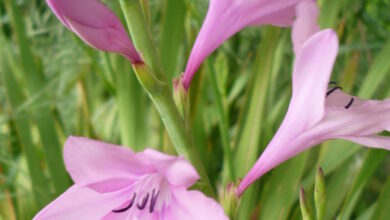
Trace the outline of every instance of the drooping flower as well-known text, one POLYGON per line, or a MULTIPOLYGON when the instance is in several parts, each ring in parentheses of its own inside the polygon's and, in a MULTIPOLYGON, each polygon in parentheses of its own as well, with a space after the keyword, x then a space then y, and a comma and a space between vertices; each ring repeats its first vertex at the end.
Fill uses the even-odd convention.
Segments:
POLYGON ((54 219, 58 220, 81 219, 87 220, 106 219, 152 220, 213 219, 227 219, 223 210, 215 201, 196 190, 186 190, 199 179, 197 172, 190 163, 183 158, 171 156, 149 149, 136 154, 127 148, 85 138, 75 137, 70 137, 67 141, 64 148, 64 159, 67 170, 70 174, 75 184, 35 216, 34 220, 54 219))
POLYGON ((45 0, 55 15, 62 23, 66 27, 80 37, 85 42, 89 45, 99 50, 118 53, 124 56, 133 63, 142 63, 142 60, 134 47, 118 17, 108 8, 98 0, 45 0))
POLYGON ((286 26, 290 26, 293 22, 295 15, 295 8, 297 3, 303 1, 314 1, 312 0, 210 0, 209 7, 206 17, 193 47, 184 73, 183 82, 185 88, 188 89, 195 73, 203 61, 218 47, 226 40, 242 29, 248 26, 265 25, 286 26))
POLYGON ((390 130, 390 99, 382 101, 365 100, 346 94, 333 82, 329 82, 332 69, 338 50, 338 39, 333 30, 324 30, 313 35, 303 44, 296 58, 293 74, 293 93, 287 113, 279 129, 263 153, 238 187, 238 194, 242 194, 247 187, 257 179, 276 166, 303 151, 327 140, 334 139, 345 139, 369 147, 390 150, 390 137, 378 135, 381 131, 390 130))

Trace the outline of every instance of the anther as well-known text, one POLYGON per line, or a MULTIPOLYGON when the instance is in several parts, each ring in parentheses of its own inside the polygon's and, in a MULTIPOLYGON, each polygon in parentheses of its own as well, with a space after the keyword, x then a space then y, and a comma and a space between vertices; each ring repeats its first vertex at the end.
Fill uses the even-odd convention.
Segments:
POLYGON ((327 91, 326 96, 328 96, 335 91, 339 89, 342 90, 342 87, 338 86, 334 87, 327 91))
POLYGON ((333 85, 331 84, 336 85, 337 85, 337 82, 335 81, 331 81, 330 80, 329 85, 333 85))
POLYGON ((136 197, 136 193, 134 193, 134 194, 129 204, 129 205, 124 208, 116 210, 112 210, 112 212, 117 213, 121 213, 126 211, 130 209, 133 205, 136 197))
POLYGON ((149 211, 151 214, 154 210, 158 196, 159 196, 159 191, 157 191, 156 195, 155 193, 155 189, 153 189, 150 203, 149 211))
POLYGON ((345 109, 349 109, 347 108, 351 107, 352 103, 353 105, 354 99, 353 97, 352 97, 349 102, 345 107, 345 109))
POLYGON ((143 210, 145 207, 147 203, 149 197, 149 193, 147 193, 147 194, 143 199, 141 204, 137 204, 138 209, 143 210))

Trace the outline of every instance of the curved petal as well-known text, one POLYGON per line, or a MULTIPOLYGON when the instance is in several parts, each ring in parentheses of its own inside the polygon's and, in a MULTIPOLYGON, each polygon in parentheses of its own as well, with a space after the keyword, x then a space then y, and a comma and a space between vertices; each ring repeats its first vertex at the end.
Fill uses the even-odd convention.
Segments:
POLYGON ((199 179, 199 175, 193 166, 185 159, 181 157, 176 157, 164 154, 160 152, 150 149, 145 149, 144 154, 148 156, 151 162, 159 174, 163 175, 168 181, 171 185, 188 187, 192 185, 199 179))
POLYGON ((46 0, 47 3, 59 20, 69 29, 74 32, 88 44, 100 50, 119 53, 126 57, 133 63, 137 63, 142 62, 142 60, 136 51, 128 36, 126 31, 119 19, 111 10, 98 0, 46 0))
POLYGON ((206 17, 199 33, 192 49, 183 77, 183 86, 188 90, 193 77, 196 72, 203 61, 217 48, 226 40, 245 27, 252 25, 263 25, 270 24, 280 26, 287 26, 291 25, 295 14, 294 6, 299 0, 243 0, 210 0, 209 8, 206 17))
POLYGON ((314 127, 307 132, 313 136, 317 136, 323 139, 329 139, 338 138, 346 136, 369 136, 385 130, 390 130, 390 99, 382 101, 368 100, 363 100, 353 96, 349 96, 341 92, 337 94, 331 94, 328 98, 336 97, 331 100, 327 101, 326 113, 323 119, 314 127))
POLYGON ((115 145, 80 137, 69 137, 65 144, 64 151, 64 159, 66 168, 69 173, 76 184, 83 186, 88 185, 92 188, 99 191, 108 191, 117 189, 118 187, 125 186, 147 173, 153 172, 154 168, 149 162, 147 157, 141 154, 134 154, 130 149, 115 145))
POLYGON ((337 54, 338 46, 338 40, 336 34, 331 30, 326 30, 317 33, 304 43, 301 51, 298 55, 295 62, 293 74, 293 93, 287 113, 280 127, 271 141, 262 154, 240 184, 237 191, 239 195, 257 179, 276 166, 313 145, 314 139, 306 135, 302 135, 310 128, 320 121, 324 114, 326 91, 334 62, 337 54))
POLYGON ((131 189, 127 188, 113 193, 106 193, 104 194, 98 193, 88 188, 74 185, 39 212, 34 218, 34 220, 53 220, 51 219, 61 220, 78 219, 91 220, 100 219, 109 213, 112 212, 113 208, 117 207, 128 199, 128 191, 131 189))
POLYGON ((164 220, 180 220, 184 219, 193 220, 204 219, 223 220, 227 220, 228 218, 224 212, 223 208, 216 202, 212 199, 207 197, 199 191, 188 191, 183 188, 178 188, 173 191, 173 201, 167 209, 163 214, 164 220))
POLYGON ((304 42, 311 36, 315 33, 319 31, 319 26, 317 22, 318 18, 318 8, 316 2, 313 0, 306 0, 300 2, 296 7, 296 11, 297 17, 293 24, 292 29, 292 40, 294 47, 294 51, 296 55, 299 52, 304 42))
POLYGON ((342 137, 342 138, 359 144, 368 147, 382 149, 390 151, 390 137, 381 136, 375 135, 371 135, 373 136, 366 136, 346 137, 342 137))
POLYGON ((318 122, 324 115, 326 91, 332 70, 338 51, 338 39, 336 34, 333 30, 329 29, 315 34, 304 43, 300 53, 298 53, 294 64, 293 75, 293 92, 288 111, 281 127, 281 129, 289 131, 290 135, 295 135, 309 128, 318 122))

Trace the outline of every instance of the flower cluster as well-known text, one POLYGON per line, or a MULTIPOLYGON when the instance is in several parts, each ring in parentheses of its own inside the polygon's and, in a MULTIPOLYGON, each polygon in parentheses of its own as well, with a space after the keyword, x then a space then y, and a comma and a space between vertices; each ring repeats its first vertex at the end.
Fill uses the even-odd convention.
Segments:
MULTIPOLYGON (((255 181, 273 168, 303 151, 329 139, 344 139, 370 147, 390 150, 390 138, 378 135, 381 131, 390 130, 390 100, 379 101, 363 99, 344 93, 340 87, 330 80, 332 71, 338 52, 339 44, 337 34, 331 29, 321 30, 317 24, 318 12, 317 3, 313 0, 210 0, 208 12, 193 47, 185 70, 180 80, 185 90, 189 89, 194 75, 204 60, 226 40, 245 27, 259 25, 292 26, 292 40, 295 57, 292 79, 292 95, 286 115, 275 135, 257 161, 235 190, 239 197, 255 181)), ((67 170, 74 181, 74 185, 58 198, 38 213, 34 219, 167 219, 171 220, 188 219, 228 219, 222 207, 215 201, 196 190, 188 190, 199 178, 197 171, 185 158, 168 155, 149 149, 136 153, 127 148, 84 138, 70 137, 65 144, 64 159, 67 170)), ((141 56, 137 52, 119 18, 99 0, 45 0, 61 23, 94 48, 105 51, 119 53, 133 63, 143 63, 141 56)))

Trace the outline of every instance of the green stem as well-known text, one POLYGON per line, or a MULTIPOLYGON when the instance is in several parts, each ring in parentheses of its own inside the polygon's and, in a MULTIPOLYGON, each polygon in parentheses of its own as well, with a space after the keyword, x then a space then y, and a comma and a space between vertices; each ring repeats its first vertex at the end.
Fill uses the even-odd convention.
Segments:
POLYGON ((147 91, 149 95, 156 107, 160 115, 174 146, 178 153, 188 159, 197 170, 201 178, 203 191, 210 196, 215 196, 214 192, 196 147, 193 139, 189 133, 184 121, 178 111, 171 94, 169 86, 167 84, 157 80, 150 72, 147 66, 143 64, 137 64, 133 66, 139 80, 142 85, 147 91))
POLYGON ((142 58, 145 62, 153 71, 160 80, 164 80, 165 77, 163 73, 162 66, 160 62, 159 58, 151 33, 149 29, 139 0, 120 0, 120 4, 126 20, 129 29, 131 34, 132 40, 137 50, 141 55, 142 58))
POLYGON ((132 65, 135 71, 138 79, 152 100, 158 111, 167 130, 169 136, 176 150, 191 162, 197 170, 201 178, 202 184, 204 184, 203 188, 205 193, 211 196, 215 196, 214 192, 196 147, 195 143, 186 126, 175 104, 165 76, 163 73, 157 52, 155 48, 153 40, 140 4, 139 0, 120 0, 121 7, 125 17, 132 39, 137 50, 141 52, 142 57, 147 65, 139 64, 132 65))
POLYGON ((229 175, 229 179, 230 181, 234 181, 236 177, 235 175, 235 171, 231 154, 228 119, 222 100, 223 98, 221 94, 220 90, 218 86, 216 74, 213 66, 210 59, 208 59, 207 62, 208 68, 210 72, 210 74, 209 74, 212 86, 212 88, 215 98, 218 111, 219 121, 219 128, 222 139, 222 143, 224 151, 224 160, 226 164, 227 171, 229 175))

